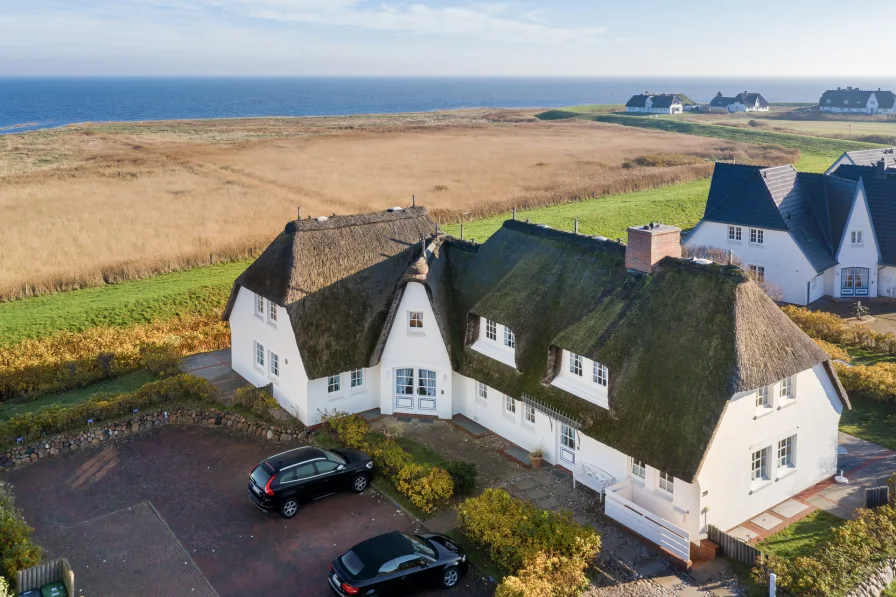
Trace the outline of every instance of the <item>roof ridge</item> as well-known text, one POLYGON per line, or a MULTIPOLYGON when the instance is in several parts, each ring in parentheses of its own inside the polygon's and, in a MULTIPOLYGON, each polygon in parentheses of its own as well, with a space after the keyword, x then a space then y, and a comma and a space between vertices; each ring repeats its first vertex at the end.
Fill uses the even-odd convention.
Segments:
POLYGON ((345 215, 324 216, 299 220, 293 220, 287 223, 284 230, 288 234, 293 234, 299 232, 312 232, 392 222, 399 220, 427 217, 428 213, 425 207, 419 206, 404 208, 392 208, 388 210, 345 215))
POLYGON ((624 258, 625 243, 612 240, 606 237, 592 236, 553 228, 545 224, 540 224, 515 220, 506 220, 501 227, 533 236, 537 236, 599 252, 617 253, 624 258))

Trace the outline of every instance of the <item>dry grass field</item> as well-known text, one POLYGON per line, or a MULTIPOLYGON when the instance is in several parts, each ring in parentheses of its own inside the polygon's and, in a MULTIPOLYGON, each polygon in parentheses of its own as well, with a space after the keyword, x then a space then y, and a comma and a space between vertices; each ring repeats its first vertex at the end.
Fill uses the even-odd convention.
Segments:
POLYGON ((0 300, 133 279, 208 263, 235 259, 258 252, 301 207, 303 216, 358 212, 410 204, 413 193, 443 223, 455 221, 466 211, 473 217, 492 215, 511 208, 557 204, 579 198, 635 191, 709 176, 713 160, 737 158, 738 162, 785 163, 798 159, 797 152, 712 139, 584 122, 541 123, 528 112, 471 110, 445 113, 327 118, 235 120, 89 125, 0 137, 0 215, 4 224, 0 243, 0 300), (698 156, 696 163, 673 166, 623 167, 624 162, 659 153, 698 156))

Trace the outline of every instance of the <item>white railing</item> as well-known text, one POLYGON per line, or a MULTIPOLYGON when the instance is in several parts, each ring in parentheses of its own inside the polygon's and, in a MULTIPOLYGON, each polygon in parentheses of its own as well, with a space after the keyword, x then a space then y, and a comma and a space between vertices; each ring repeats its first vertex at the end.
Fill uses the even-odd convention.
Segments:
POLYGON ((690 560, 690 535, 687 531, 665 519, 661 516, 638 505, 621 495, 620 491, 631 490, 630 481, 626 480, 607 489, 605 496, 605 514, 618 522, 631 529, 686 563, 690 560))
POLYGON ((581 462, 581 464, 573 469, 573 485, 575 489, 576 483, 580 483, 596 492, 601 496, 605 496, 607 489, 615 484, 616 480, 613 476, 596 466, 586 462, 581 462))

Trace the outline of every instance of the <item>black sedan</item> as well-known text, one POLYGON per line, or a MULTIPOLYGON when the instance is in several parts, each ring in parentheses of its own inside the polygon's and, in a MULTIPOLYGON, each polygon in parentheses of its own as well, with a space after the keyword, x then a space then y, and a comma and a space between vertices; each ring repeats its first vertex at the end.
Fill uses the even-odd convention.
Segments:
POLYGON ((286 519, 294 517, 298 511, 300 504, 325 497, 347 488, 360 494, 367 489, 373 474, 373 461, 368 455, 358 450, 348 449, 325 450, 314 447, 302 447, 275 455, 264 460, 251 472, 248 489, 249 498, 259 508, 267 512, 278 512, 286 519))
POLYGON ((329 583, 335 593, 344 597, 357 595, 372 596, 406 595, 423 588, 440 585, 445 588, 456 587, 467 568, 466 554, 448 538, 437 534, 409 535, 398 532, 391 532, 362 542, 332 562, 329 574, 329 583))

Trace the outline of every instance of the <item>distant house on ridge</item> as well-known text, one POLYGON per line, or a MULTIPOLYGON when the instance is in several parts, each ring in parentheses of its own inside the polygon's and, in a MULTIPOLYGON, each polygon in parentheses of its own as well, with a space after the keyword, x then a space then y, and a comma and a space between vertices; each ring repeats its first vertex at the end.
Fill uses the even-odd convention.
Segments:
POLYGON ((761 94, 745 91, 733 97, 725 97, 719 92, 712 100, 709 105, 711 111, 744 112, 765 112, 769 111, 769 104, 761 94))
POLYGON ((668 114, 681 114, 683 111, 683 106, 684 102, 680 96, 676 94, 653 94, 646 91, 642 94, 634 95, 626 104, 626 112, 635 113, 668 114))
POLYGON ((871 90, 861 90, 857 88, 849 87, 843 89, 839 87, 835 90, 828 90, 821 97, 818 108, 823 111, 837 113, 896 114, 896 95, 891 91, 879 89, 875 91, 871 90))

